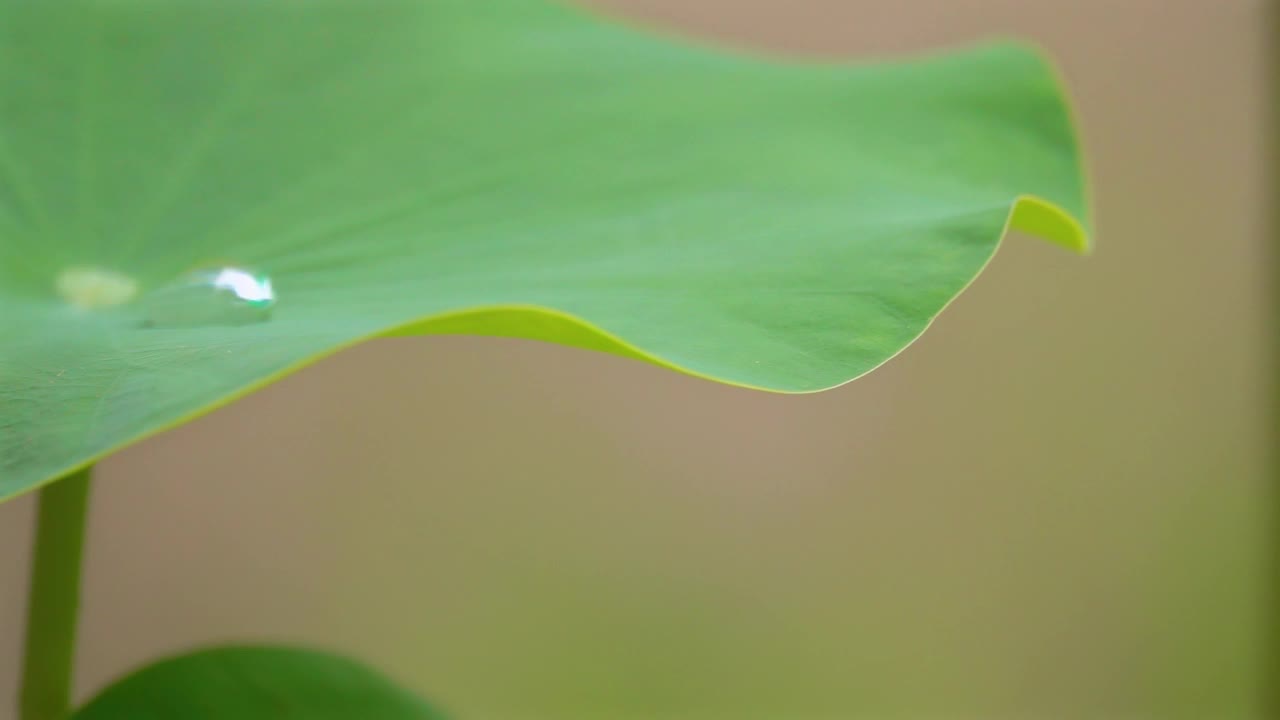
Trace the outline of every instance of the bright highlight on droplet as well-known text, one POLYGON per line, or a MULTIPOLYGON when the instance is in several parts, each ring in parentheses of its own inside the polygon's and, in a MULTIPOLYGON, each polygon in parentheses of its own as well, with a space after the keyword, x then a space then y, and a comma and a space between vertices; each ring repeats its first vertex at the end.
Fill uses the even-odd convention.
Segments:
POLYGON ((229 290, 242 300, 257 304, 273 302, 275 298, 270 279, 265 276, 256 276, 246 271, 234 268, 223 268, 213 278, 212 283, 215 288, 229 290))
POLYGON ((60 297, 71 305, 83 309, 92 309, 108 307, 122 304, 132 299, 138 293, 138 284, 134 279, 117 272, 101 268, 86 266, 69 267, 59 274, 55 282, 55 288, 60 297))
POLYGON ((268 276, 237 267, 224 266, 200 270, 187 274, 166 285, 147 292, 139 303, 143 326, 153 328, 169 328, 243 325, 263 322, 269 319, 277 299, 271 280, 268 276))

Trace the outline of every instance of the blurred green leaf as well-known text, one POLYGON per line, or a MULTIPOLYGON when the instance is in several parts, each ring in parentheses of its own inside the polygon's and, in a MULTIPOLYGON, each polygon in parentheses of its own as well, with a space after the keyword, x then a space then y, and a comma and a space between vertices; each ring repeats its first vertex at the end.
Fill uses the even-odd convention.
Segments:
POLYGON ((992 44, 915 61, 865 64, 771 59, 654 36, 547 0, 317 0, 237 2, 206 0, 0 0, 0 499, 22 493, 151 434, 221 405, 341 348, 386 334, 455 333, 526 337, 615 353, 722 382, 785 393, 821 390, 866 373, 908 345, 983 268, 1009 225, 1084 250, 1082 178, 1069 117, 1052 71, 1036 53, 1018 44, 992 44), (277 300, 264 299, 267 276, 277 300))
POLYGON ((282 718, 304 718, 312 720, 443 720, 444 715, 373 671, 349 659, 314 651, 268 647, 229 647, 205 650, 164 660, 148 666, 111 685, 72 716, 72 720, 271 720, 282 718))

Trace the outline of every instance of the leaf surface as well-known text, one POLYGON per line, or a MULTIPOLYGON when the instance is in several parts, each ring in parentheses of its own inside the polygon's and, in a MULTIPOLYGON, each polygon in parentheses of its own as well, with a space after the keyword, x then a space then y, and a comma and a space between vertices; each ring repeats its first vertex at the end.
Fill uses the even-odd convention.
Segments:
POLYGON ((338 349, 379 336, 441 332, 526 337, 623 355, 721 382, 784 393, 831 388, 871 370, 908 345, 983 268, 1009 226, 1077 250, 1085 250, 1083 182, 1070 119, 1053 71, 1037 53, 1017 43, 994 43, 908 61, 857 63, 769 58, 663 37, 548 0, 66 0, 59 2, 0 1, 0 499, 20 494, 147 436, 225 403, 338 349), (269 278, 275 303, 264 312, 222 307, 230 289, 190 297, 191 282, 229 267, 269 278))
POLYGON ((70 720, 277 720, 287 718, 314 720, 441 720, 445 717, 421 700, 361 664, 331 654, 281 647, 222 647, 162 660, 139 670, 114 683, 73 714, 70 720))

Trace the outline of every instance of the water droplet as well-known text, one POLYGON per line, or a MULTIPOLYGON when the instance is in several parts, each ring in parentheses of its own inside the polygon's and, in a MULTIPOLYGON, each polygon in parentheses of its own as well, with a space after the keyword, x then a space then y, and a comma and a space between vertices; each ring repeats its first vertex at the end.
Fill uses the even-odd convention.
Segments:
POLYGON ((147 294, 143 302, 143 324, 148 327, 187 327, 213 325, 244 325, 268 320, 277 299, 270 277, 237 267, 220 267, 191 273, 175 282, 147 294))
POLYGON ((115 306, 129 301, 137 294, 138 286, 134 279, 120 273, 103 268, 86 266, 74 266, 66 269, 58 275, 55 281, 55 290, 66 302, 80 309, 94 309, 115 306))

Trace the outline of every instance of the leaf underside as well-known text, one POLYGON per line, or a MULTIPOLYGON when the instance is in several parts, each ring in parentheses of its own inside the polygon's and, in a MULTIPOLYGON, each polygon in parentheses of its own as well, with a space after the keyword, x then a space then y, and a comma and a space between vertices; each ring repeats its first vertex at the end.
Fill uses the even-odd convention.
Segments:
POLYGON ((280 647, 224 647, 194 652, 148 665, 113 684, 72 715, 71 720, 275 720, 286 717, 310 720, 444 720, 444 715, 375 672, 351 660, 326 653, 280 647))
POLYGON ((0 1, 0 498, 12 497, 354 343, 391 334, 450 333, 527 337, 628 356, 721 382, 780 392, 808 392, 839 385, 876 367, 906 346, 981 271, 1009 226, 1084 250, 1082 177, 1068 112, 1051 68, 1033 50, 1011 42, 908 61, 858 64, 765 58, 661 37, 548 0, 315 0, 244 2, 205 0, 0 1), (241 266, 271 275, 279 300, 266 322, 152 328, 138 321, 138 303, 195 268, 241 266), (104 270, 137 285, 137 301, 85 310, 68 301, 62 283, 70 267, 104 270))

